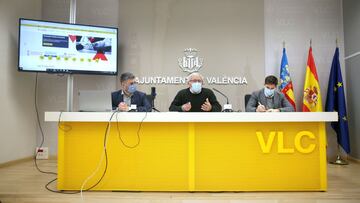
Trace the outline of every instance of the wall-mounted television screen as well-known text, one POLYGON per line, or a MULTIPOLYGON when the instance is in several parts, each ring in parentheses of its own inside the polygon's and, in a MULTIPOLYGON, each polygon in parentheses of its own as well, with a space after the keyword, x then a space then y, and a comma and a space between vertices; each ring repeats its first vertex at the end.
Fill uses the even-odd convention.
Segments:
POLYGON ((59 73, 96 74, 117 75, 117 57, 118 29, 114 27, 109 27, 64 23, 25 19, 21 18, 19 21, 19 35, 18 50, 19 54, 18 63, 18 71, 25 71, 36 72, 59 73))

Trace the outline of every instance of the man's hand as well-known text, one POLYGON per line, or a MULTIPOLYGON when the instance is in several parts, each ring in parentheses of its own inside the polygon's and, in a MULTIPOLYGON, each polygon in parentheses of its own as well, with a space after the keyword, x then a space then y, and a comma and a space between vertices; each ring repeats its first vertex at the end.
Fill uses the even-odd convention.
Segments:
POLYGON ((122 102, 120 103, 119 103, 118 107, 119 111, 128 111, 129 109, 128 105, 126 103, 122 102))
POLYGON ((190 102, 187 103, 182 105, 182 107, 181 107, 183 111, 187 112, 190 111, 191 107, 192 107, 190 102))
POLYGON ((209 101, 207 97, 206 100, 202 105, 201 108, 203 111, 211 111, 212 107, 212 106, 209 101))
POLYGON ((269 109, 265 112, 280 112, 280 110, 278 109, 269 109))
POLYGON ((259 104, 256 109, 256 112, 266 112, 266 107, 263 105, 259 103, 259 104))

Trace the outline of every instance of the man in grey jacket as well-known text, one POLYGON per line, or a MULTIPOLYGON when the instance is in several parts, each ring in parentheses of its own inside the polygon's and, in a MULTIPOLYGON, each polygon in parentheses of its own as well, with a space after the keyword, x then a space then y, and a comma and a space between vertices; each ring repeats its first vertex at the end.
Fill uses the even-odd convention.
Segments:
POLYGON ((278 79, 275 76, 271 75, 265 78, 265 83, 264 87, 260 90, 253 92, 246 106, 246 111, 249 112, 293 112, 294 110, 292 106, 289 102, 285 97, 283 93, 278 91, 277 90, 278 79))

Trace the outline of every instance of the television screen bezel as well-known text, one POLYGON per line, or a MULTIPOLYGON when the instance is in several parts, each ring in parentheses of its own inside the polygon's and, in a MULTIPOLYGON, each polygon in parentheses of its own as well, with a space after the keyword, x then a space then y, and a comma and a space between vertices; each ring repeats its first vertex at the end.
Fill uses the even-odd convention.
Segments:
POLYGON ((118 27, 104 26, 92 25, 86 24, 82 24, 74 23, 76 24, 61 22, 53 21, 23 18, 19 18, 18 33, 18 71, 21 72, 34 72, 38 73, 59 74, 76 74, 97 75, 106 75, 117 76, 119 71, 118 70, 118 54, 119 38, 119 34, 118 27), (27 70, 21 69, 20 64, 20 47, 21 21, 24 20, 39 22, 45 22, 58 24, 63 25, 68 25, 83 26, 99 28, 106 28, 115 29, 116 31, 116 37, 117 41, 116 46, 116 72, 98 71, 91 71, 73 70, 63 69, 66 71, 51 71, 27 70))

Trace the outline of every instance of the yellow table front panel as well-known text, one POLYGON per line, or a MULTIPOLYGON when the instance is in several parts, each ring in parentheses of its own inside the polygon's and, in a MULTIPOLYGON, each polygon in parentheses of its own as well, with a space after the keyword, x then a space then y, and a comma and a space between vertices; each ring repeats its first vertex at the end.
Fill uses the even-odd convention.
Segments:
MULTIPOLYGON (((112 122, 106 143, 108 165, 106 173, 102 181, 91 190, 159 191, 323 191, 327 189, 325 141, 325 134, 324 123, 319 122, 288 123, 270 122, 256 123, 232 122, 216 123, 196 122, 192 123, 180 122, 143 122, 139 132, 140 144, 134 148, 138 141, 137 133, 140 123, 134 122, 126 122, 120 123, 112 122), (123 144, 120 137, 127 146, 123 144)), ((62 122, 59 128, 58 171, 58 190, 79 190, 86 179, 98 168, 97 172, 84 186, 84 190, 98 182, 105 168, 104 143, 105 130, 108 123, 104 122, 62 122)))

